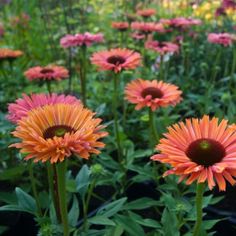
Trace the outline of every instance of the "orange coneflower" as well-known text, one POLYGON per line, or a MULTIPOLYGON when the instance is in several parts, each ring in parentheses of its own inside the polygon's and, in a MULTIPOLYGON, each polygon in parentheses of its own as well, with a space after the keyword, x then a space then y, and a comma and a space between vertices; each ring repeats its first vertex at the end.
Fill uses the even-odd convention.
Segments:
POLYGON ((100 71, 101 70, 110 70, 115 72, 116 73, 120 72, 121 70, 125 70, 134 69, 140 65, 141 63, 141 55, 138 53, 133 51, 133 50, 117 48, 118 49, 112 49, 108 51, 102 51, 94 53, 91 58, 91 63, 97 65, 100 71))
POLYGON ((69 73, 67 69, 61 66, 51 65, 49 65, 44 67, 38 66, 33 67, 27 70, 24 74, 28 80, 32 81, 33 80, 56 80, 58 81, 62 79, 67 79, 65 78, 69 77, 69 73))
POLYGON ((129 23, 127 22, 112 22, 111 26, 113 26, 111 27, 120 31, 126 31, 129 27, 129 23))
POLYGON ((14 50, 6 48, 0 48, 0 61, 5 60, 13 60, 23 55, 23 52, 19 50, 14 50))
POLYGON ((125 89, 125 99, 129 101, 129 102, 133 104, 137 104, 135 108, 137 110, 138 110, 144 107, 150 107, 153 111, 160 107, 165 107, 171 105, 175 105, 180 102, 182 98, 181 97, 182 91, 178 90, 178 87, 172 84, 166 83, 162 82, 164 81, 159 81, 155 80, 151 81, 141 79, 137 79, 132 81, 128 84, 127 85, 125 89))
POLYGON ((100 127, 101 119, 92 117, 95 115, 89 110, 84 108, 82 104, 56 104, 54 105, 49 105, 35 109, 29 112, 28 115, 20 120, 16 129, 13 133, 14 136, 21 139, 21 142, 13 144, 10 146, 21 149, 20 152, 26 154, 25 160, 32 159, 36 162, 40 161, 45 162, 49 160, 52 163, 60 162, 74 154, 82 158, 88 159, 91 153, 99 154, 98 148, 104 147, 104 143, 98 141, 98 139, 107 135, 107 133, 102 131, 103 126, 100 127))
POLYGON ((226 188, 226 180, 233 185, 236 181, 233 177, 236 177, 236 133, 227 125, 227 120, 222 120, 218 125, 218 118, 209 119, 209 116, 205 116, 201 119, 186 119, 185 123, 181 122, 168 128, 168 133, 164 134, 165 138, 161 139, 159 145, 155 148, 162 153, 155 155, 150 159, 170 164, 173 168, 165 173, 164 176, 171 174, 175 174, 181 176, 180 181, 187 178, 186 184, 191 184, 195 179, 199 183, 207 182, 210 190, 218 183, 219 189, 224 191, 226 188))

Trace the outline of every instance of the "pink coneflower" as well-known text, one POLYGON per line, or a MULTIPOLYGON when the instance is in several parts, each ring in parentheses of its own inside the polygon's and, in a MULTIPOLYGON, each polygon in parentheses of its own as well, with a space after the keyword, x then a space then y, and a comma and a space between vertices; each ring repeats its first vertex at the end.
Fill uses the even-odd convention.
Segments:
POLYGON ((232 36, 230 34, 226 33, 211 33, 209 34, 208 35, 208 42, 215 44, 220 44, 226 47, 232 45, 233 41, 232 36))
MULTIPOLYGON (((192 26, 199 25, 202 23, 201 20, 197 19, 187 18, 181 17, 177 17, 179 18, 175 18, 166 20, 165 24, 166 24, 173 28, 184 29, 185 29, 192 26)), ((164 22, 164 19, 162 19, 161 22, 164 22)))
POLYGON ((236 2, 233 0, 223 0, 222 3, 222 7, 226 9, 230 8, 235 9, 236 9, 236 2))
POLYGON ((97 65, 99 70, 110 70, 115 72, 116 73, 120 72, 121 70, 125 70, 134 69, 140 65, 141 65, 141 55, 138 53, 133 51, 133 50, 117 48, 118 49, 112 49, 108 51, 102 51, 94 53, 91 58, 91 63, 97 65))
POLYGON ((132 22, 131 25, 131 29, 140 31, 141 32, 145 34, 148 34, 152 32, 165 32, 164 26, 160 23, 146 22, 132 22))
POLYGON ((180 176, 180 181, 187 179, 185 184, 190 184, 195 181, 199 183, 207 182, 210 190, 217 184, 220 190, 225 191, 226 187, 226 180, 233 185, 236 183, 234 177, 236 177, 236 133, 228 127, 227 120, 223 120, 218 124, 218 118, 214 118, 210 119, 206 114, 202 119, 186 119, 185 123, 181 122, 170 127, 168 127, 168 133, 164 134, 165 138, 161 139, 159 144, 156 148, 161 154, 154 155, 151 159, 155 161, 159 161, 170 165, 172 169, 165 172, 164 176, 171 174, 174 174, 180 176))
POLYGON ((81 103, 80 100, 73 96, 67 95, 58 95, 54 93, 50 94, 32 94, 29 96, 25 94, 21 94, 23 98, 16 99, 15 103, 10 103, 8 106, 8 112, 7 119, 13 123, 17 123, 23 117, 27 116, 28 112, 36 108, 45 106, 46 105, 51 105, 60 103, 67 104, 77 104, 81 103))
POLYGON ((136 33, 132 33, 131 36, 133 39, 138 40, 142 40, 146 38, 145 34, 143 34, 138 32, 136 33))
POLYGON ((156 10, 154 9, 141 9, 143 10, 138 10, 136 14, 143 17, 147 18, 151 16, 156 14, 156 10))
POLYGON ((177 44, 169 42, 164 42, 152 41, 148 41, 145 43, 145 47, 148 49, 149 49, 153 50, 161 54, 162 55, 166 54, 167 53, 177 53, 179 50, 179 46, 177 44))
POLYGON ((182 91, 178 90, 178 87, 172 84, 166 83, 162 81, 152 80, 154 81, 145 80, 141 79, 137 79, 132 81, 128 84, 127 85, 125 89, 125 99, 129 101, 131 103, 136 105, 135 110, 139 110, 144 107, 150 107, 154 112, 158 107, 174 106, 182 100, 181 96, 182 92, 182 91))
POLYGON ((33 67, 27 70, 24 74, 28 80, 32 81, 33 80, 55 80, 60 81, 60 80, 68 78, 69 74, 68 70, 61 66, 51 65, 44 67, 39 66, 33 67))
POLYGON ((63 48, 73 47, 80 46, 90 46, 95 43, 103 42, 104 40, 103 34, 100 33, 96 34, 92 34, 88 32, 87 32, 83 34, 67 35, 62 38, 61 37, 60 43, 63 48))
POLYGON ((112 22, 112 28, 116 29, 120 31, 126 31, 129 27, 129 23, 127 22, 112 22))

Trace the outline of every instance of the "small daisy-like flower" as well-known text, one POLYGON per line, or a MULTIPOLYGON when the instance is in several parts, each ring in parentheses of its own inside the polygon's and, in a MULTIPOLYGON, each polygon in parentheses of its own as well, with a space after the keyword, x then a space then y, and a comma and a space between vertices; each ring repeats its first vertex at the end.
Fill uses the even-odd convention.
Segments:
POLYGON ((0 61, 5 60, 13 60, 23 55, 23 52, 19 50, 13 50, 6 48, 0 48, 0 61))
POLYGON ((146 38, 145 34, 139 33, 132 33, 131 36, 133 39, 138 40, 142 40, 146 38))
POLYGON ((154 32, 165 32, 165 28, 164 27, 161 23, 145 22, 132 22, 131 25, 131 29, 140 31, 141 32, 147 34, 154 32))
POLYGON ((153 50, 161 54, 162 55, 166 54, 167 53, 177 53, 179 50, 179 46, 177 44, 169 42, 164 42, 152 41, 148 41, 145 43, 145 47, 148 49, 149 49, 153 50))
POLYGON ((100 33, 96 34, 92 34, 88 32, 87 32, 83 34, 67 35, 62 38, 61 37, 60 43, 63 48, 73 47, 80 46, 84 46, 84 45, 88 47, 95 43, 103 42, 104 40, 103 34, 100 33))
POLYGON ((171 27, 175 28, 184 29, 185 29, 192 26, 200 25, 202 23, 201 20, 197 19, 187 18, 181 17, 177 17, 179 18, 167 19, 166 22, 165 19, 162 19, 161 22, 164 22, 165 21, 165 23, 171 27))
POLYGON ((76 97, 68 95, 67 96, 63 95, 58 95, 54 93, 52 94, 33 94, 30 96, 23 94, 23 98, 21 98, 17 99, 15 103, 10 103, 8 106, 8 112, 7 119, 13 123, 16 123, 24 117, 27 116, 28 112, 36 108, 45 106, 46 105, 50 105, 62 103, 65 104, 78 104, 81 102, 76 97))
POLYGON ((174 106, 182 100, 181 96, 182 92, 178 88, 178 87, 172 84, 166 83, 162 81, 153 80, 153 81, 138 79, 136 79, 127 84, 127 85, 125 89, 125 99, 129 101, 131 103, 136 105, 135 110, 139 110, 144 107, 150 107, 154 112, 157 108, 162 107, 166 107, 171 105, 174 106))
POLYGON ((44 67, 39 66, 33 67, 27 70, 24 74, 28 80, 32 81, 33 80, 55 80, 60 81, 60 80, 68 78, 69 74, 68 70, 61 66, 51 65, 44 67))
POLYGON ((21 140, 21 142, 13 144, 9 147, 15 147, 20 149, 20 152, 26 154, 25 160, 33 159, 36 162, 44 162, 49 161, 52 163, 62 162, 65 158, 69 158, 73 154, 82 158, 88 159, 91 153, 99 154, 101 152, 96 148, 100 148, 104 147, 104 143, 97 141, 108 134, 100 129, 105 128, 100 125, 102 119, 94 118, 94 113, 87 109, 81 104, 56 104, 54 105, 47 105, 43 107, 40 107, 29 112, 28 115, 20 120, 16 129, 13 133, 13 135, 21 140))
POLYGON ((137 15, 147 18, 151 16, 156 14, 156 10, 154 9, 141 9, 143 10, 138 10, 137 13, 137 15))
POLYGON ((212 33, 208 34, 208 42, 215 44, 220 44, 226 47, 232 45, 233 41, 232 35, 227 33, 212 33))
POLYGON ((186 184, 191 184, 195 179, 199 183, 207 182, 210 190, 217 184, 220 190, 225 191, 226 187, 226 180, 233 185, 236 181, 233 177, 236 177, 236 134, 227 124, 227 120, 223 120, 218 124, 218 118, 209 119, 209 116, 205 115, 202 119, 186 119, 185 123, 181 122, 168 128, 168 133, 164 134, 165 138, 161 139, 156 148, 160 153, 151 157, 152 160, 169 164, 173 168, 167 171, 164 175, 175 174, 180 176, 180 181, 187 179, 186 184))
POLYGON ((134 69, 140 65, 141 65, 141 55, 138 53, 128 49, 124 49, 118 48, 116 49, 112 49, 108 51, 102 51, 94 53, 91 58, 91 63, 97 65, 99 70, 110 70, 115 72, 116 73, 120 72, 124 70, 134 69))
POLYGON ((127 22, 112 22, 112 28, 116 29, 120 31, 126 31, 129 27, 129 23, 127 22))

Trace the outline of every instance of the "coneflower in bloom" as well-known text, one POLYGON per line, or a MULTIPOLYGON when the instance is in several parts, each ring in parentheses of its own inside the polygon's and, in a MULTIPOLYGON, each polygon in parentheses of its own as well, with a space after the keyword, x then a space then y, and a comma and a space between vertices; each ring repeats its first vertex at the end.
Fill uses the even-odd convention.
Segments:
POLYGON ((113 26, 111 27, 120 31, 126 31, 129 27, 129 23, 127 22, 112 22, 111 26, 113 26))
POLYGON ((153 80, 153 81, 146 80, 140 79, 136 79, 127 84, 125 88, 125 99, 129 101, 131 103, 136 105, 135 110, 139 110, 144 107, 150 107, 152 111, 154 111, 160 107, 166 107, 171 105, 174 106, 182 100, 181 95, 182 93, 177 86, 174 85, 169 83, 165 83, 162 81, 153 80))
POLYGON ((187 18, 181 17, 177 17, 179 18, 167 19, 161 19, 160 22, 162 22, 162 23, 167 25, 173 28, 182 29, 182 30, 192 26, 194 26, 202 24, 201 20, 197 19, 187 18))
POLYGON ((99 70, 110 70, 115 72, 116 73, 120 72, 123 70, 135 69, 137 67, 141 65, 141 55, 133 50, 117 48, 118 49, 112 49, 108 51, 102 51, 94 53, 90 59, 92 64, 93 64, 97 65, 99 70))
POLYGON ((11 61, 16 59, 17 58, 23 55, 23 52, 19 50, 14 50, 6 48, 0 48, 0 61, 7 60, 11 60, 11 61))
POLYGON ((74 47, 79 46, 83 46, 83 45, 88 47, 95 43, 103 42, 104 40, 103 34, 100 33, 96 34, 92 34, 88 32, 87 32, 83 34, 77 34, 73 35, 69 34, 61 38, 60 43, 63 48, 74 47))
POLYGON ((138 10, 136 13, 136 14, 145 18, 151 17, 151 16, 156 14, 156 10, 151 8, 150 9, 146 9, 138 10))
POLYGON ((107 135, 107 132, 101 131, 104 127, 100 125, 102 119, 94 118, 94 113, 89 110, 84 108, 82 104, 56 104, 54 105, 47 105, 43 107, 40 107, 29 112, 27 116, 22 118, 18 123, 18 125, 13 133, 13 135, 21 140, 19 143, 12 144, 10 147, 15 147, 20 149, 20 152, 26 154, 25 160, 33 159, 36 162, 44 162, 49 161, 52 163, 62 162, 66 158, 68 158, 74 154, 78 157, 88 159, 92 153, 97 154, 101 152, 96 148, 100 148, 104 147, 104 143, 100 142, 99 139, 107 135))
POLYGON ((150 49, 159 53, 162 55, 166 54, 167 53, 177 53, 179 50, 179 46, 177 44, 169 42, 164 42, 152 41, 148 41, 145 43, 145 47, 148 49, 150 49))
POLYGON ((226 188, 226 180, 232 185, 236 183, 234 177, 236 177, 236 132, 229 127, 226 120, 223 119, 219 124, 218 118, 214 118, 210 119, 206 114, 202 119, 186 119, 185 123, 181 122, 168 127, 168 133, 164 134, 165 138, 161 139, 156 148, 160 153, 151 157, 152 160, 169 164, 172 168, 165 173, 164 176, 171 174, 175 174, 180 176, 180 181, 187 179, 185 184, 190 184, 195 180, 199 183, 207 182, 210 190, 217 184, 220 190, 224 191, 226 188))
POLYGON ((228 33, 211 33, 209 34, 208 35, 208 42, 215 44, 219 44, 224 46, 226 47, 232 45, 233 41, 232 35, 228 33))
POLYGON ((25 77, 29 80, 31 81, 34 80, 55 80, 59 81, 63 79, 65 79, 69 77, 69 73, 67 69, 61 66, 51 65, 50 65, 43 67, 39 66, 33 67, 24 72, 25 77))
POLYGON ((36 108, 45 106, 46 105, 50 105, 62 103, 65 104, 78 104, 81 102, 76 97, 68 95, 58 95, 54 93, 50 94, 32 94, 29 96, 25 94, 21 95, 24 97, 16 100, 15 103, 10 103, 8 106, 8 112, 7 119, 13 123, 16 123, 24 117, 27 116, 28 112, 36 108))
POLYGON ((153 32, 165 32, 165 28, 164 27, 161 23, 147 22, 132 22, 131 25, 131 29, 139 31, 143 33, 144 34, 149 34, 153 32))
POLYGON ((133 39, 138 40, 142 40, 146 38, 145 34, 140 33, 142 32, 138 32, 136 33, 132 33, 131 36, 133 39))

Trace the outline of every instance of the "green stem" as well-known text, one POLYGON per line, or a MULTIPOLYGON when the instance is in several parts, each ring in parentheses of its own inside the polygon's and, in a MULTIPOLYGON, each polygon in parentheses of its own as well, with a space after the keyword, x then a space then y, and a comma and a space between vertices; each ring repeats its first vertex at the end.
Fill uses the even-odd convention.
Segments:
POLYGON ((113 78, 114 83, 114 87, 113 100, 113 106, 114 122, 114 127, 116 139, 118 151, 118 158, 121 165, 122 159, 122 150, 120 138, 118 124, 118 113, 117 109, 118 105, 117 103, 118 99, 118 74, 114 74, 114 80, 113 78))
POLYGON ((163 71, 164 67, 163 69, 164 60, 164 56, 162 55, 160 55, 160 68, 159 69, 160 73, 159 78, 160 76, 160 80, 164 80, 164 69, 163 71))
POLYGON ((69 236, 69 231, 68 216, 67 207, 66 188, 66 176, 67 162, 65 161, 62 162, 57 164, 56 167, 58 183, 58 190, 59 196, 58 194, 59 199, 59 203, 61 216, 61 220, 62 220, 64 236, 69 236))
POLYGON ((48 92, 49 92, 50 95, 51 93, 51 81, 47 80, 46 83, 48 92))
POLYGON ((234 76, 236 65, 236 48, 234 48, 233 55, 233 59, 231 73, 231 80, 235 79, 234 78, 234 76))
POLYGON ((149 109, 149 120, 150 130, 152 134, 156 144, 156 142, 157 142, 159 138, 158 135, 155 123, 154 114, 154 113, 151 109, 150 107, 149 109))
POLYGON ((193 232, 193 236, 200 236, 200 232, 202 221, 202 205, 203 201, 204 187, 205 186, 204 183, 199 183, 198 185, 197 183, 196 198, 196 209, 197 217, 194 227, 193 232))
POLYGON ((42 213, 39 200, 36 187, 36 184, 33 172, 33 162, 30 162, 29 167, 29 172, 31 183, 31 185, 33 193, 36 203, 38 215, 40 218, 42 215, 42 213))
POLYGON ((87 67, 86 62, 87 64, 86 58, 87 50, 86 46, 82 46, 81 49, 81 63, 80 67, 81 73, 80 72, 81 88, 82 100, 84 105, 86 106, 86 79, 87 67))

